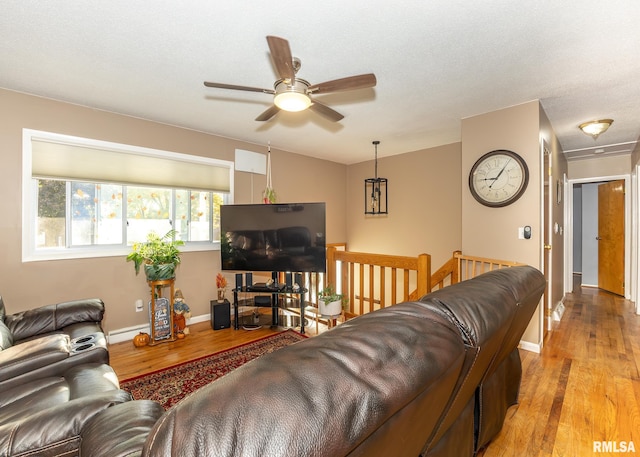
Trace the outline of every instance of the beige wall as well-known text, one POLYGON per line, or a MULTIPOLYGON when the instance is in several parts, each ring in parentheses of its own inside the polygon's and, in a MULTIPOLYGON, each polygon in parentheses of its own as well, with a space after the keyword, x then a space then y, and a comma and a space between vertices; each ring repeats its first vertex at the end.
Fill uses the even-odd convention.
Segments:
MULTIPOLYGON (((364 215, 364 180, 374 176, 374 160, 348 166, 347 201, 347 224, 349 249, 354 251, 413 256, 423 253, 432 254, 432 270, 439 268, 461 246, 461 187, 460 183, 461 143, 447 145, 379 159, 378 164, 378 176, 388 178, 389 215, 364 215)), ((383 149, 385 143, 380 143, 379 152, 383 149)))
MULTIPOLYGON (((4 198, 0 199, 0 238, 2 242, 0 269, 0 291, 10 313, 44 304, 85 297, 100 297, 105 301, 107 310, 104 323, 107 331, 147 323, 147 313, 135 313, 134 302, 138 297, 147 301, 148 289, 143 277, 135 276, 133 266, 122 256, 76 260, 67 260, 21 263, 21 199, 22 129, 26 128, 228 160, 233 160, 236 148, 266 153, 266 146, 250 144, 180 128, 8 91, 0 90, 0 193, 4 198)), ((273 181, 280 201, 327 201, 327 237, 329 241, 342 241, 346 239, 345 198, 346 166, 287 152, 272 149, 273 181)), ((220 269, 218 251, 184 253, 175 285, 181 288, 194 316, 208 314, 209 301, 215 294, 215 276, 220 269)), ((251 194, 251 174, 235 173, 235 203, 259 202, 265 183, 265 176, 253 175, 253 198, 251 194)))
POLYGON ((539 138, 539 105, 536 101, 462 120, 462 225, 462 251, 473 255, 518 261, 539 267, 542 223, 540 209, 541 172, 539 138), (468 175, 475 161, 485 153, 497 149, 506 149, 518 153, 526 162, 529 169, 529 183, 526 191, 520 199, 511 205, 501 208, 489 208, 478 203, 468 190, 468 175), (528 240, 518 240, 518 228, 529 224, 532 229, 532 238, 528 240))
POLYGON ((632 170, 632 155, 605 156, 597 156, 593 158, 576 160, 570 161, 568 167, 568 175, 570 179, 579 179, 592 178, 630 174, 632 170))
MULTIPOLYGON (((553 173, 548 183, 555 183, 566 171, 566 162, 547 118, 538 100, 462 120, 462 252, 472 255, 522 262, 543 270, 541 251, 546 225, 542 213, 543 176, 547 177, 542 168, 541 141, 545 142, 552 151, 551 167, 553 173), (518 201, 504 208, 489 208, 478 203, 468 191, 468 175, 475 161, 485 153, 497 149, 506 149, 516 152, 527 162, 529 171, 529 183, 526 191, 518 201), (532 238, 528 240, 518 239, 518 228, 526 225, 532 226, 532 238)), ((562 296, 563 258, 562 238, 558 236, 555 240, 554 252, 552 261, 555 266, 551 280, 559 288, 553 292, 562 296)), ((543 327, 540 321, 543 310, 538 309, 524 335, 522 340, 534 344, 541 344, 543 336, 543 327)), ((553 219, 563 226, 563 214, 560 206, 552 207, 553 219)))

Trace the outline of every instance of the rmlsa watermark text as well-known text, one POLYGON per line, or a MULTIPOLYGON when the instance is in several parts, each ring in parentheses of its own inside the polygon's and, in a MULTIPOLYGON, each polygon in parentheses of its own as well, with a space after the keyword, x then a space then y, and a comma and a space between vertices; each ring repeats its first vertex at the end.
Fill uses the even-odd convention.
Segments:
POLYGON ((636 451, 635 446, 633 441, 593 441, 593 453, 635 453, 636 451))

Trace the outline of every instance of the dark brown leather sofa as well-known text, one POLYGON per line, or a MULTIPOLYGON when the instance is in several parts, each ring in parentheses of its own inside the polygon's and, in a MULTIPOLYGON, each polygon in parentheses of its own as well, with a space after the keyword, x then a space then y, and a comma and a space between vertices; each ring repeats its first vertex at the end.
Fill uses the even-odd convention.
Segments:
POLYGON ((104 314, 104 303, 98 299, 77 300, 37 307, 30 310, 7 315, 3 298, 0 296, 0 389, 10 388, 38 378, 60 375, 69 368, 84 363, 101 363, 108 364, 109 358, 105 337, 101 325, 104 314))
POLYGON ((44 306, 14 314, 6 314, 4 301, 0 299, 0 456, 35 456, 42 457, 79 455, 80 432, 89 419, 110 406, 131 400, 131 395, 119 389, 118 378, 108 364, 109 358, 101 323, 104 313, 104 305, 100 299, 79 300, 44 306))
POLYGON ((403 303, 356 318, 320 335, 256 359, 191 395, 165 413, 151 401, 133 401, 117 405, 94 416, 82 430, 82 456, 330 456, 471 456, 500 430, 508 406, 517 401, 521 370, 517 345, 538 304, 545 286, 544 276, 536 269, 523 266, 488 273, 428 295, 418 301, 403 303))

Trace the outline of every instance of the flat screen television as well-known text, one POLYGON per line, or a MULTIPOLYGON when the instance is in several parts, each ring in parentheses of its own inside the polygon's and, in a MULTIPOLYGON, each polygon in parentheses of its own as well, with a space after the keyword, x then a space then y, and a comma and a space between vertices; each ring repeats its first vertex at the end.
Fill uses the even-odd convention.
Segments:
POLYGON ((288 203, 286 204, 253 204, 221 205, 220 210, 221 248, 221 262, 223 270, 287 272, 326 272, 326 243, 325 239, 326 221, 325 203, 288 203))

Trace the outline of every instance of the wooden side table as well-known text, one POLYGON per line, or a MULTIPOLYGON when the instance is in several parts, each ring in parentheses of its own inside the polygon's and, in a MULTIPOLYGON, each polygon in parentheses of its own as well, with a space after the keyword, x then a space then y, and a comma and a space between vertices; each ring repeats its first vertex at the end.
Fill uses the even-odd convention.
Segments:
POLYGON ((150 300, 150 340, 148 344, 152 346, 161 343, 174 341, 177 339, 175 335, 173 315, 173 299, 175 292, 175 278, 172 279, 147 281, 150 287, 151 302, 150 300), (156 330, 156 301, 158 298, 162 298, 163 290, 167 285, 170 289, 170 295, 168 299, 169 304, 168 309, 168 315, 169 335, 167 338, 157 339, 156 330))

